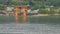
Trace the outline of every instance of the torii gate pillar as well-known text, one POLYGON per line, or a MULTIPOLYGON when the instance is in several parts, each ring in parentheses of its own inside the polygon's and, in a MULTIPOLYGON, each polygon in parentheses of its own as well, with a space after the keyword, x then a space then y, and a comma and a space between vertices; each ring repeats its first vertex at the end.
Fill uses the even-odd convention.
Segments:
POLYGON ((16 24, 17 23, 19 19, 18 16, 18 11, 19 9, 23 10, 22 19, 23 23, 27 22, 26 21, 26 14, 27 6, 14 6, 15 11, 14 15, 15 19, 16 24))

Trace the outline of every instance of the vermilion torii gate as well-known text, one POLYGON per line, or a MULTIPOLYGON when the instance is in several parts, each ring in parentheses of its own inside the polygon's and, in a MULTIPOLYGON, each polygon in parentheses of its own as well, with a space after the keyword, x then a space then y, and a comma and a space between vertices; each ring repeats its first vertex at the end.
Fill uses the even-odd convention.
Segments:
POLYGON ((25 24, 26 20, 26 14, 27 6, 14 6, 15 13, 14 14, 16 24, 17 23, 19 19, 18 16, 18 11, 19 9, 23 10, 22 19, 22 20, 25 24))

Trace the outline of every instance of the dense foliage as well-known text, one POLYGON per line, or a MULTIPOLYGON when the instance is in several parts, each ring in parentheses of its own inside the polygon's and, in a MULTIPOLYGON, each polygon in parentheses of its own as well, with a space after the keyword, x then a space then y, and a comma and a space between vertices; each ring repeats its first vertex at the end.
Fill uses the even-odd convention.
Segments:
MULTIPOLYGON (((49 7, 51 6, 59 8, 60 6, 60 0, 0 0, 0 4, 7 6, 19 5, 20 6, 25 5, 29 5, 29 8, 33 10, 34 9, 41 9, 39 10, 46 8, 47 7, 51 8, 49 7)), ((43 10, 44 14, 46 11, 43 10)), ((1 10, 1 6, 0 8, 1 10)), ((41 12, 42 12, 42 11, 41 10, 41 12)))

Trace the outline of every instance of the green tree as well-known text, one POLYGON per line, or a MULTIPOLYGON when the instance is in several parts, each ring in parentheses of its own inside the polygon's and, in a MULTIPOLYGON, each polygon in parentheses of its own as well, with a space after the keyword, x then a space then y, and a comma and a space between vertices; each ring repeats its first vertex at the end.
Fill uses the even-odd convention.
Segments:
POLYGON ((0 10, 4 10, 4 6, 2 5, 0 5, 0 10))

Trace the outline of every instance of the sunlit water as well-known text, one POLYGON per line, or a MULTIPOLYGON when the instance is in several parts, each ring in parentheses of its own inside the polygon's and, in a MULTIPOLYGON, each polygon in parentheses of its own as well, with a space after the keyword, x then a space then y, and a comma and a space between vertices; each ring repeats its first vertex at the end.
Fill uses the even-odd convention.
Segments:
POLYGON ((14 16, 0 16, 0 34, 60 34, 60 16, 37 16, 39 17, 35 16, 27 16, 27 20, 26 23, 24 23, 22 22, 22 18, 23 17, 19 16, 19 22, 17 23, 15 23, 14 18, 14 16))

